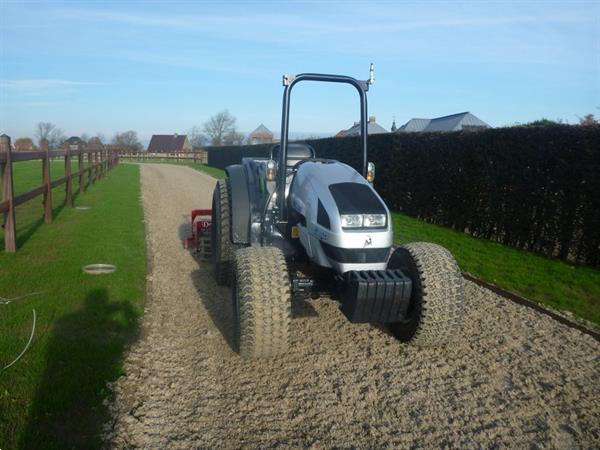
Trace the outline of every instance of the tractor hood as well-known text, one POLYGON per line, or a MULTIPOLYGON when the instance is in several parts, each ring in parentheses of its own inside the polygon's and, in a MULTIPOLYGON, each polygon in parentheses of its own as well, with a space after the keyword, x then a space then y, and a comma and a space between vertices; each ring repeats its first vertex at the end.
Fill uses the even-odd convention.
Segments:
POLYGON ((392 229, 389 211, 380 197, 370 184, 356 171, 348 165, 335 161, 308 161, 299 165, 289 191, 289 204, 292 210, 303 218, 299 226, 301 242, 310 257, 320 265, 334 268, 341 272, 349 270, 380 270, 386 267, 387 258, 392 242, 392 229), (384 214, 386 218, 385 226, 374 228, 367 227, 354 229, 342 228, 341 214, 384 214))

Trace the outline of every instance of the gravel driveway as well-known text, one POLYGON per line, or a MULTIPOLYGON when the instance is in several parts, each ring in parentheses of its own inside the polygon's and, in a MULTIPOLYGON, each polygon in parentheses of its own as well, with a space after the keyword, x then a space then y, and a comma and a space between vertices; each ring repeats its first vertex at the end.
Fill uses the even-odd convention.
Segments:
POLYGON ((105 426, 107 447, 232 448, 246 447, 327 448, 497 447, 600 448, 600 344, 591 337, 560 324, 545 315, 506 300, 467 281, 466 318, 461 336, 446 349, 423 350, 400 344, 378 326, 349 324, 332 300, 294 301, 290 354, 273 360, 243 361, 230 348, 231 311, 229 290, 215 285, 208 264, 196 261, 182 246, 181 239, 187 234, 190 209, 210 206, 215 179, 183 166, 144 164, 141 172, 147 235, 151 252, 151 295, 147 302, 140 339, 131 347, 124 365, 126 374, 112 385, 116 398, 110 405, 112 420, 105 426))

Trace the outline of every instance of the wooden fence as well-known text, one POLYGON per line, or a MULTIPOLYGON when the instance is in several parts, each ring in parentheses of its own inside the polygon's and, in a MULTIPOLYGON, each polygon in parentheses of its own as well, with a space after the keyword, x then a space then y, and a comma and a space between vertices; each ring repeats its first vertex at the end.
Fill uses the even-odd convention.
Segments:
POLYGON ((208 164, 208 153, 204 150, 198 150, 198 151, 179 153, 150 153, 146 152, 130 153, 121 153, 120 158, 135 160, 142 162, 149 160, 156 160, 156 159, 172 161, 192 161, 195 163, 208 164))
POLYGON ((119 156, 117 151, 100 148, 93 148, 83 149, 79 144, 76 150, 68 147, 63 150, 50 151, 46 140, 41 141, 41 151, 19 152, 12 152, 10 137, 3 134, 0 138, 0 183, 3 187, 0 203, 0 211, 4 217, 3 221, 5 248, 5 252, 16 252, 16 228, 15 207, 43 194, 44 223, 52 223, 52 189, 65 183, 66 199, 66 206, 73 207, 73 178, 79 178, 78 189, 81 193, 98 179, 102 177, 119 162, 119 156), (16 161, 42 160, 42 185, 22 194, 14 196, 13 166, 16 161), (61 179, 51 180, 51 159, 64 158, 65 174, 61 179), (78 159, 78 170, 73 173, 71 163, 73 156, 78 159), (87 166, 84 165, 84 160, 87 153, 87 166))

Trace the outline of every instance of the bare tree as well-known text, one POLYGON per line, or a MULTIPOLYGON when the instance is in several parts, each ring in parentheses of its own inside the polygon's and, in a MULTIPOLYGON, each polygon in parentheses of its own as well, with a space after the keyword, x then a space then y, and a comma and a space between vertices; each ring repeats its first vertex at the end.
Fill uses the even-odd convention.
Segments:
POLYGON ((38 140, 39 145, 44 138, 48 141, 49 147, 51 149, 59 148, 66 139, 62 130, 56 127, 56 125, 49 122, 39 122, 36 127, 35 135, 38 140))
POLYGON ((227 110, 224 110, 211 117, 203 126, 203 131, 209 136, 211 145, 220 146, 225 144, 226 137, 234 137, 232 133, 236 133, 236 118, 230 114, 227 110))
POLYGON ((242 145, 245 139, 245 138, 244 134, 238 132, 234 129, 225 135, 223 139, 223 145, 242 145))
POLYGON ((195 148, 200 147, 204 145, 208 142, 208 137, 203 133, 201 128, 197 126, 193 126, 188 132, 188 139, 192 147, 195 148))
POLYGON ((112 141, 113 144, 128 152, 133 152, 133 153, 141 151, 143 147, 139 140, 136 131, 131 130, 120 133, 116 133, 112 141))
POLYGON ((580 123, 579 124, 583 126, 596 126, 600 125, 600 122, 595 118, 593 114, 588 114, 583 117, 584 118, 578 118, 580 119, 580 123))
POLYGON ((95 137, 89 138, 86 143, 87 147, 90 149, 98 150, 103 148, 103 144, 100 138, 96 136, 95 137))
POLYGON ((103 133, 99 132, 97 132, 94 137, 96 138, 102 143, 106 142, 106 139, 103 133))

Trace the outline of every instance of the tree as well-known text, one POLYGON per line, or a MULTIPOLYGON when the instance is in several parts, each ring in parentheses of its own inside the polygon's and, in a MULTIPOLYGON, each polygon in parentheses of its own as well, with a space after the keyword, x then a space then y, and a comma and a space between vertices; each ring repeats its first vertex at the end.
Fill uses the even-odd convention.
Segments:
POLYGON ((599 126, 600 122, 595 118, 593 114, 588 114, 581 118, 580 119, 580 123, 578 123, 582 126, 599 126))
POLYGON ((66 139, 64 135, 62 130, 58 128, 53 124, 49 122, 39 122, 36 127, 36 131, 35 134, 38 140, 38 143, 41 144, 42 140, 47 139, 50 149, 55 149, 60 147, 66 139))
POLYGON ((203 131, 209 136, 211 145, 218 146, 225 145, 225 141, 234 141, 238 136, 234 133, 237 133, 236 128, 236 118, 230 114, 227 110, 224 110, 211 117, 203 126, 203 131))
POLYGON ((131 130, 120 133, 116 133, 112 141, 112 143, 120 148, 129 152, 135 153, 141 151, 143 147, 139 140, 136 131, 131 130))
POLYGON ((28 137, 23 137, 25 138, 19 138, 15 141, 14 146, 15 150, 18 151, 31 151, 35 150, 35 145, 32 139, 28 137))
POLYGON ((525 124, 525 126, 547 126, 559 124, 560 122, 555 121, 542 117, 542 118, 525 124))
POLYGON ((96 150, 101 149, 103 148, 103 144, 101 139, 97 136, 94 137, 90 138, 89 138, 86 143, 88 148, 96 150))
POLYGON ((203 134, 201 127, 195 126, 188 131, 188 139, 193 149, 194 148, 201 147, 205 145, 208 141, 207 135, 203 134))
POLYGON ((224 136, 223 141, 223 145, 242 145, 245 139, 245 135, 234 130, 232 130, 224 136))

